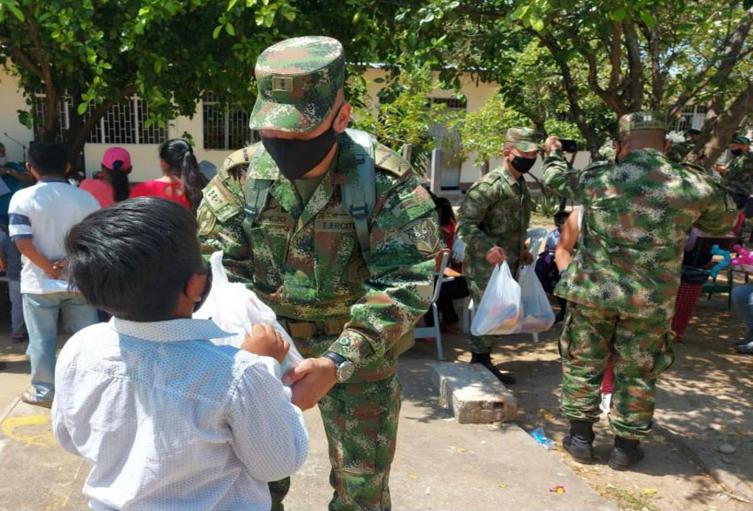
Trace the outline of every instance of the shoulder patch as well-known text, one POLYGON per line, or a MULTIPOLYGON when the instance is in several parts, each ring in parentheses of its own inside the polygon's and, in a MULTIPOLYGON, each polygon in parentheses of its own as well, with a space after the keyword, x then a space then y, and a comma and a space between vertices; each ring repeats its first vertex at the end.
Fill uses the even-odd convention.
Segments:
POLYGON ((220 178, 220 176, 216 176, 203 190, 203 203, 214 215, 218 221, 222 223, 243 212, 243 204, 233 193, 220 178))
POLYGON ((401 177, 412 170, 410 163, 398 154, 381 143, 377 143, 375 150, 375 163, 376 167, 384 170, 396 176, 401 177))
POLYGON ((220 172, 230 174, 232 169, 239 166, 247 166, 262 143, 257 143, 250 146, 237 150, 226 157, 221 167, 220 172))

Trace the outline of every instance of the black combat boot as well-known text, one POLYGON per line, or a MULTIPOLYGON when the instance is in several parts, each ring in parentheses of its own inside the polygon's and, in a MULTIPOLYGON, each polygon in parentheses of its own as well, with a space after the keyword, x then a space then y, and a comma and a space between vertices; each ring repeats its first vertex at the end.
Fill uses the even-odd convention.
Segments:
POLYGON ((628 439, 617 436, 615 438, 614 447, 610 453, 608 464, 613 470, 623 471, 628 469, 634 464, 643 459, 644 453, 640 446, 640 441, 628 439))
POLYGON ((562 443, 565 450, 579 463, 593 463, 593 443, 595 436, 593 429, 593 423, 585 421, 570 421, 570 431, 569 435, 565 436, 562 443))
POLYGON ((508 373, 503 373, 496 368, 492 362, 490 353, 472 353, 472 357, 471 364, 480 364, 487 368, 491 373, 503 383, 509 385, 515 384, 516 380, 512 374, 508 373))

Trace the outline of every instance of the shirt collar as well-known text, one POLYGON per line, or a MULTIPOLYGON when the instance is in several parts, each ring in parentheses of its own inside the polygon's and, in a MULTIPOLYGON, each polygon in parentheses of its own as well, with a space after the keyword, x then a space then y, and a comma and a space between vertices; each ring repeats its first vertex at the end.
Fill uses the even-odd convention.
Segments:
POLYGON ((63 178, 47 177, 41 177, 39 181, 42 183, 59 183, 70 184, 67 180, 63 178))
POLYGON ((180 319, 152 322, 136 322, 113 317, 110 321, 110 325, 120 334, 144 340, 162 342, 196 340, 212 339, 229 337, 233 335, 222 330, 212 320, 190 319, 180 319))

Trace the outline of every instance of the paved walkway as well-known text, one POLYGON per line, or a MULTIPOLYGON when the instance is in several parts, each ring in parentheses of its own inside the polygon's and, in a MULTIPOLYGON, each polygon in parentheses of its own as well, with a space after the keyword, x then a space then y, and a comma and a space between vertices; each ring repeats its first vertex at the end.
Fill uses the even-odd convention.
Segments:
MULTIPOLYGON (((615 506, 599 496, 574 474, 557 456, 538 445, 518 426, 459 425, 443 410, 437 407, 431 383, 431 359, 411 357, 405 360, 401 369, 405 398, 402 410, 398 451, 391 478, 394 510, 413 511, 471 509, 475 511, 498 511, 501 507, 540 511, 578 510, 585 511, 617 510, 615 506), (565 493, 551 491, 558 486, 564 487, 565 493)), ((56 445, 50 429, 49 412, 45 409, 29 406, 16 400, 0 426, 0 509, 9 511, 42 510, 77 510, 87 508, 80 491, 89 466, 80 459, 66 453, 56 445)), ((317 410, 305 414, 311 437, 311 453, 302 470, 295 475, 286 508, 292 510, 325 510, 331 494, 327 481, 329 466, 324 435, 317 410)))

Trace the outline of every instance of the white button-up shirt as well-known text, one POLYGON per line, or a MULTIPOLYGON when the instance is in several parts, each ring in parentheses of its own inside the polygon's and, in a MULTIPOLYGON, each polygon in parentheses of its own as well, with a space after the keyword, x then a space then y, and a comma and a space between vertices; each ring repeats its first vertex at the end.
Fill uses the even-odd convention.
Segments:
POLYGON ((277 362, 267 357, 259 357, 229 346, 218 346, 207 340, 229 336, 209 320, 180 319, 160 322, 142 323, 114 319, 109 323, 101 323, 82 330, 69 339, 59 356, 55 375, 56 393, 52 409, 54 434, 65 449, 86 458, 94 465, 83 489, 93 510, 218 510, 269 511, 271 503, 267 482, 288 477, 302 465, 307 453, 308 439, 301 411, 290 402, 290 392, 274 374, 277 362))

